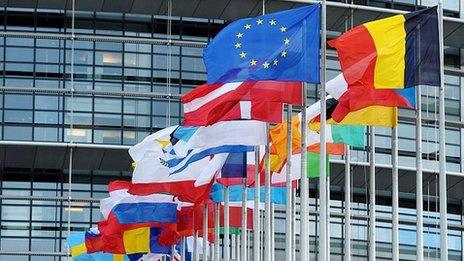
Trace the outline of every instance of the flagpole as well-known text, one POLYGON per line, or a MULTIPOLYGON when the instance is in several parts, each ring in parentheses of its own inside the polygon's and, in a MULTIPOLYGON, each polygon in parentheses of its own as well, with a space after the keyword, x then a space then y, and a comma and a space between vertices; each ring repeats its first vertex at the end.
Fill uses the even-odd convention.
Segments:
POLYGON ((351 261, 351 177, 350 154, 350 146, 345 144, 345 202, 345 235, 344 246, 345 250, 344 255, 344 261, 351 261))
POLYGON ((185 244, 186 242, 185 237, 181 237, 181 251, 180 255, 181 257, 181 261, 185 261, 185 244))
POLYGON ((309 182, 306 171, 307 171, 306 150, 306 134, 307 130, 306 109, 307 87, 307 83, 302 83, 302 100, 301 123, 301 172, 300 195, 300 261, 309 261, 309 198, 309 182))
POLYGON ((229 188, 228 186, 224 186, 224 235, 223 256, 223 260, 225 261, 229 261, 230 259, 230 240, 229 235, 230 237, 229 228, 229 188))
POLYGON ((199 261, 199 257, 198 242, 197 243, 198 239, 198 232, 195 228, 194 233, 194 238, 193 251, 194 261, 199 261))
POLYGON ((208 260, 208 206, 205 202, 203 209, 203 259, 204 261, 208 260))
POLYGON ((320 196, 320 228, 319 251, 319 261, 325 261, 330 259, 328 252, 330 255, 330 242, 328 232, 328 225, 330 217, 328 207, 328 203, 327 192, 329 188, 327 183, 326 164, 326 98, 325 100, 326 92, 326 1, 324 0, 321 3, 321 51, 321 75, 320 79, 321 83, 320 96, 321 111, 320 118, 320 174, 319 182, 320 196))
POLYGON ((370 129, 370 176, 369 181, 370 179, 369 190, 369 248, 369 253, 368 251, 369 260, 376 260, 376 252, 375 239, 376 235, 375 231, 376 225, 375 204, 375 127, 371 126, 370 129))
POLYGON ((444 71, 444 55, 443 13, 443 0, 438 0, 439 44, 440 66, 440 77, 439 100, 439 196, 440 200, 439 204, 440 214, 440 256, 443 261, 448 259, 447 223, 447 194, 446 171, 446 157, 445 134, 445 107, 444 100, 445 102, 444 71))
POLYGON ((254 201, 253 224, 253 260, 259 260, 260 256, 260 180, 259 167, 260 157, 259 146, 255 146, 255 164, 254 173, 255 177, 254 180, 255 184, 254 201))
POLYGON ((243 188, 242 203, 242 217, 241 223, 242 221, 241 242, 241 251, 240 258, 242 261, 246 261, 247 259, 247 202, 248 198, 247 177, 243 177, 243 184, 244 190, 243 188))
POLYGON ((275 203, 271 203, 271 261, 275 261, 275 203))
POLYGON ((422 168, 422 137, 421 124, 422 118, 421 89, 419 85, 416 88, 416 219, 416 234, 416 260, 421 261, 423 260, 423 193, 422 189, 423 189, 422 181, 423 177, 422 168))
POLYGON ((266 125, 266 135, 268 139, 268 142, 265 147, 265 227, 264 225, 265 235, 264 244, 265 248, 264 261, 271 261, 271 253, 272 255, 271 246, 271 211, 270 188, 271 179, 270 172, 270 167, 269 134, 269 122, 266 125))
POLYGON ((398 221, 399 213, 399 204, 398 179, 399 179, 398 172, 398 126, 394 126, 392 129, 392 136, 391 140, 392 148, 392 261, 399 261, 399 219, 398 221))
POLYGON ((215 230, 214 228, 215 233, 215 237, 214 252, 215 252, 214 256, 216 261, 218 261, 221 259, 220 256, 220 246, 219 242, 220 238, 220 215, 220 203, 216 203, 215 206, 215 230))
POLYGON ((292 260, 295 261, 296 261, 296 220, 295 222, 296 216, 296 188, 292 188, 292 203, 293 201, 292 208, 292 230, 293 232, 291 236, 292 236, 292 260))
POLYGON ((292 166, 291 162, 292 150, 292 124, 291 120, 292 116, 292 105, 288 103, 287 108, 287 138, 286 149, 287 153, 286 166, 286 212, 285 231, 287 236, 285 238, 286 247, 285 248, 285 261, 292 261, 292 224, 291 219, 292 221, 292 191, 291 170, 292 166))

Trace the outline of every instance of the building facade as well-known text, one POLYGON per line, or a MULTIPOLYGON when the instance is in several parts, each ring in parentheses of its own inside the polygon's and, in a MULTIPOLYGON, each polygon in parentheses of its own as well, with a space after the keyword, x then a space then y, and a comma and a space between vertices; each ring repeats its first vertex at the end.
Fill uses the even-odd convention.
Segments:
MULTIPOLYGON (((203 46, 230 21, 243 17, 258 15, 263 11, 261 0, 162 0, 136 0, 0 1, 0 260, 67 260, 66 236, 71 231, 84 231, 101 219, 97 202, 106 195, 107 183, 114 179, 130 179, 131 169, 127 149, 149 134, 167 126, 182 123, 181 95, 207 80, 202 58, 203 46)), ((464 80, 464 0, 445 0, 445 21, 446 153, 448 190, 449 260, 464 260, 464 175, 463 91, 464 80)), ((424 188, 424 256, 429 260, 440 260, 438 197, 438 88, 422 86, 423 144, 424 188)), ((415 260, 415 219, 415 115, 413 110, 401 110, 399 130, 400 224, 400 259, 415 260)), ((333 38, 351 27, 366 21, 387 16, 399 11, 412 11, 436 4, 436 0, 344 0, 328 1, 327 18, 328 37, 333 38)), ((376 127, 377 259, 391 260, 391 129, 376 127)), ((366 148, 351 150, 352 190, 352 252, 354 260, 367 260, 368 239, 369 143, 366 148)), ((344 159, 331 157, 331 260, 343 260, 344 159)), ((316 257, 317 227, 317 180, 310 180, 310 240, 311 260, 316 257)), ((275 223, 276 260, 282 260, 285 246, 285 214, 282 207, 276 206, 275 223)), ((267 13, 301 6, 303 1, 284 0, 280 1, 268 0, 265 4, 267 13)), ((328 80, 338 74, 339 68, 335 50, 328 50, 328 80)), ((318 86, 309 86, 308 105, 318 100, 318 86)))

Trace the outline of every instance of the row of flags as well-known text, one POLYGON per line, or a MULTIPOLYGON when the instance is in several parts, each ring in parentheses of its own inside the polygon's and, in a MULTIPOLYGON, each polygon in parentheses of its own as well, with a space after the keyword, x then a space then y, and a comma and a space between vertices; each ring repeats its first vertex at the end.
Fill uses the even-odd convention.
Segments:
MULTIPOLYGON (((320 101, 306 108, 307 121, 302 123, 301 113, 291 118, 291 151, 287 151, 287 121, 283 121, 284 104, 302 106, 303 82, 320 84, 320 4, 235 21, 224 28, 204 49, 204 59, 207 69, 207 83, 196 88, 183 97, 184 121, 182 125, 168 127, 148 136, 128 150, 133 162, 133 173, 130 181, 115 181, 109 184, 109 197, 101 200, 100 209, 103 218, 96 226, 85 232, 73 233, 67 237, 73 260, 158 260, 169 257, 178 260, 181 254, 189 259, 191 251, 182 238, 190 242, 196 233, 214 243, 215 226, 215 211, 219 211, 220 227, 224 225, 223 218, 224 186, 229 188, 230 214, 230 227, 241 228, 243 185, 249 186, 247 196, 247 229, 253 229, 253 204, 255 192, 264 197, 264 146, 269 146, 271 177, 271 201, 277 204, 286 204, 286 180, 287 156, 290 152, 292 185, 296 187, 302 175, 300 164, 302 155, 307 159, 307 175, 312 178, 319 177, 320 130, 325 127, 327 155, 344 155, 346 145, 363 149, 365 145, 365 126, 397 126, 398 107, 415 108, 415 89, 419 85, 438 85, 440 81, 439 69, 437 8, 431 8, 403 15, 399 15, 363 24, 328 42, 338 52, 342 73, 327 83, 327 126, 320 125, 320 101), (256 168, 262 177, 259 191, 255 190, 254 172, 256 168), (306 148, 301 148, 302 124, 307 125, 306 148), (203 220, 208 217, 207 229, 203 227, 203 220), (273 123, 268 133, 266 126, 273 123), (203 215, 204 205, 209 210, 203 215)), ((331 163, 326 159, 328 175, 331 163)))

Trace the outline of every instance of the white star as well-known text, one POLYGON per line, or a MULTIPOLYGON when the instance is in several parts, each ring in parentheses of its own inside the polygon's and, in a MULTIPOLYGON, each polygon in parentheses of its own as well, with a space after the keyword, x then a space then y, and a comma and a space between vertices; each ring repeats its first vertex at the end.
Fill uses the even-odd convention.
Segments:
POLYGON ((288 52, 284 50, 284 51, 281 52, 281 57, 286 57, 287 53, 288 52))
POLYGON ((251 28, 251 24, 247 24, 243 27, 246 29, 250 29, 251 28))
POLYGON ((242 38, 243 37, 243 33, 239 32, 236 36, 238 38, 242 38))
POLYGON ((251 67, 252 66, 256 66, 257 65, 257 61, 254 59, 253 58, 250 62, 251 67))
POLYGON ((246 58, 247 53, 242 51, 240 54, 239 54, 242 59, 246 58))
POLYGON ((276 59, 273 60, 273 65, 277 65, 278 64, 278 60, 276 59))
POLYGON ((286 38, 284 40, 284 44, 287 45, 291 44, 290 43, 290 39, 286 38))
POLYGON ((276 23, 277 21, 272 19, 272 20, 269 21, 270 25, 276 25, 276 23))
POLYGON ((259 25, 263 24, 263 20, 261 19, 259 19, 255 22, 259 25))
POLYGON ((267 69, 267 67, 268 69, 270 64, 266 61, 267 62, 265 62, 261 65, 263 65, 263 68, 267 69))
POLYGON ((281 33, 282 32, 286 32, 287 28, 283 26, 280 28, 281 33))
POLYGON ((236 50, 237 49, 242 47, 241 43, 237 42, 235 45, 236 50))

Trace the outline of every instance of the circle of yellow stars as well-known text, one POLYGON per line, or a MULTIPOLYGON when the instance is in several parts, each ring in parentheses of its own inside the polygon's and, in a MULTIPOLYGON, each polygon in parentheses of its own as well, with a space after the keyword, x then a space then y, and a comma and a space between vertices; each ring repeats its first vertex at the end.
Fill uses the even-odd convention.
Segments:
MULTIPOLYGON (((264 19, 258 18, 255 22, 256 24, 251 23, 247 23, 242 27, 245 33, 239 32, 235 35, 237 40, 234 44, 235 49, 240 51, 238 54, 241 59, 245 60, 249 60, 249 65, 253 67, 260 66, 264 69, 268 69, 271 65, 273 66, 277 66, 279 62, 279 59, 284 58, 288 55, 286 50, 282 50, 279 58, 275 58, 274 60, 270 61, 265 61, 261 64, 258 64, 258 61, 256 59, 247 57, 247 52, 243 50, 241 41, 245 35, 246 31, 251 29, 254 26, 263 26, 265 22, 269 23, 269 26, 274 26, 279 28, 277 29, 282 33, 287 33, 287 27, 283 26, 278 27, 278 21, 274 19, 267 20, 269 21, 264 21, 264 19)), ((287 37, 285 37, 282 42, 284 46, 288 46, 291 44, 291 40, 287 37)))

